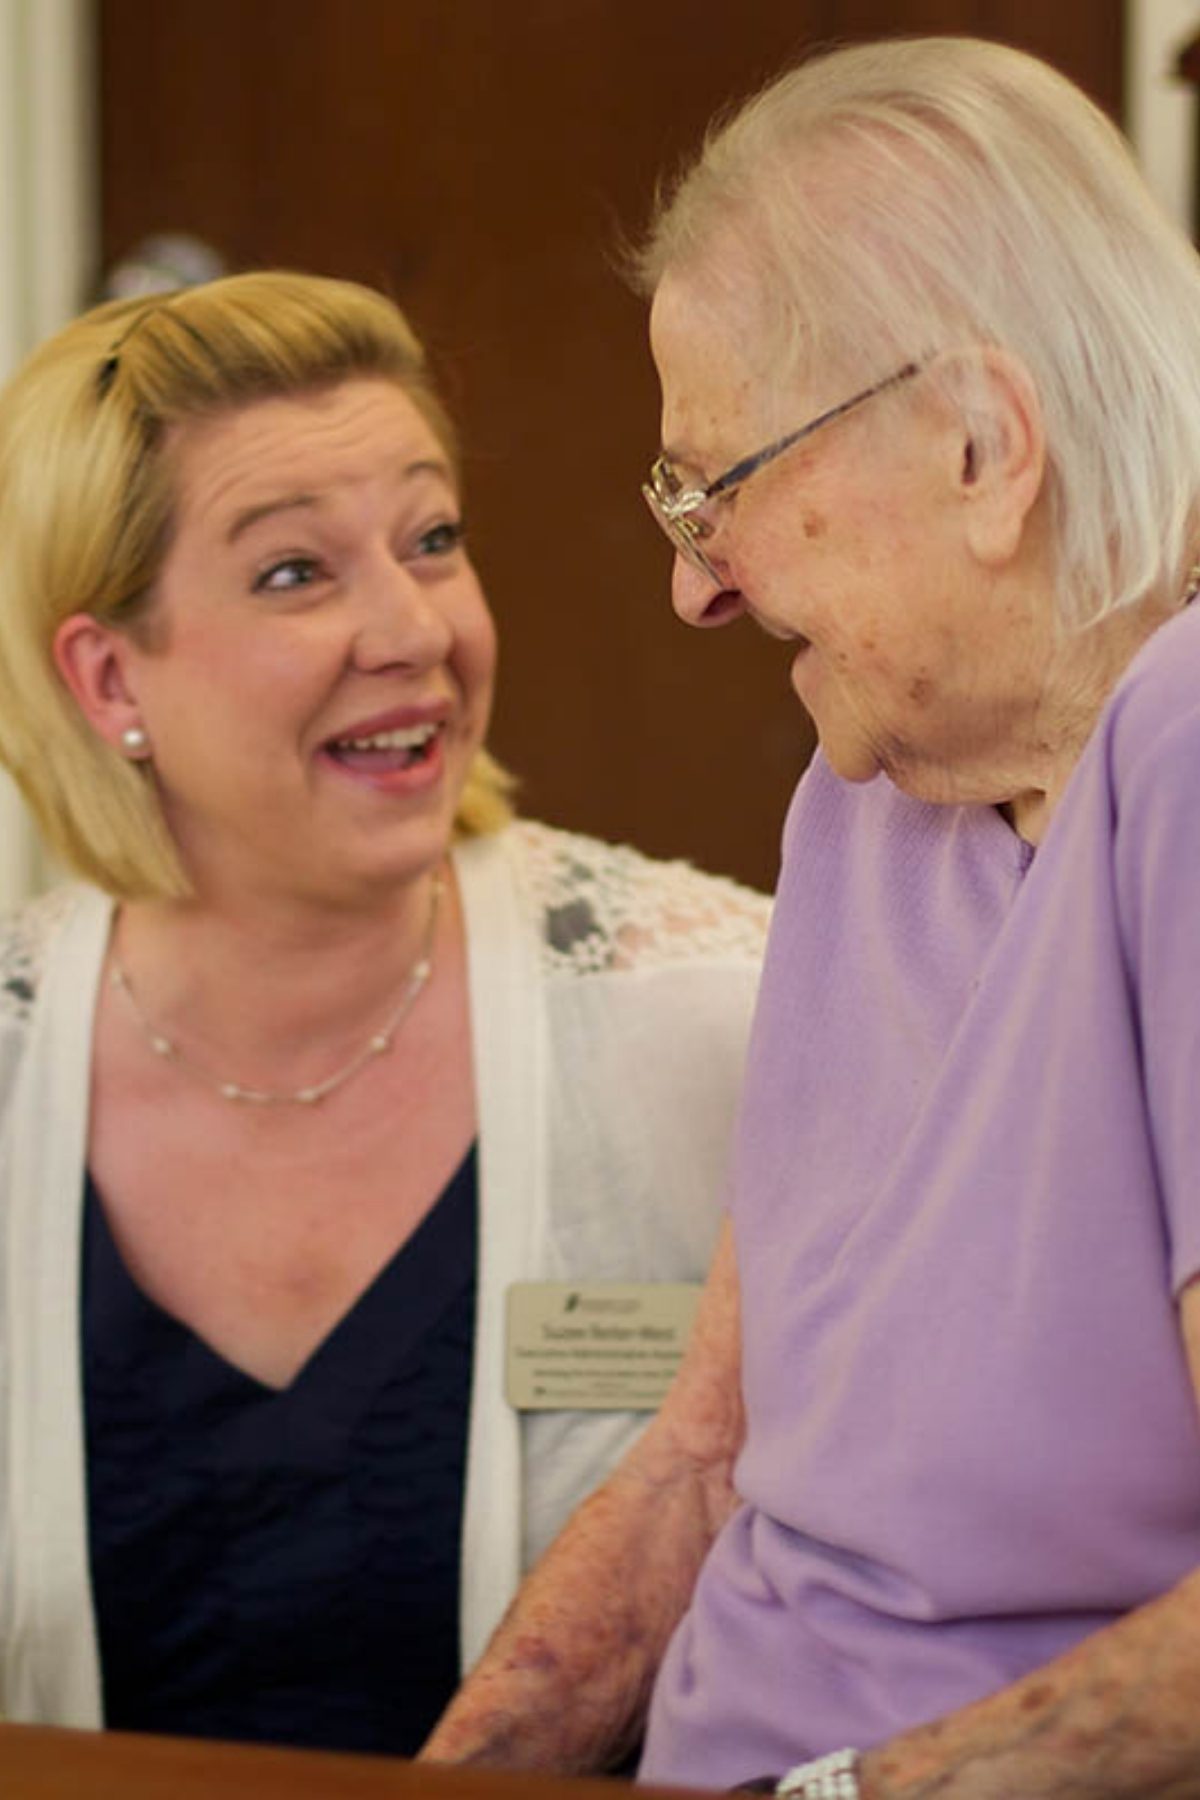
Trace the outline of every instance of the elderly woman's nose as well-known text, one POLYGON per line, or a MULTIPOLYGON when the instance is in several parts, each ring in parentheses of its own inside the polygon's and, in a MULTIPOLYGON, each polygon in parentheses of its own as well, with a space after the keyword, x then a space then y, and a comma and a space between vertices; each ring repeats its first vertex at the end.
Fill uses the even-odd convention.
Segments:
POLYGON ((676 554, 672 577, 672 604, 677 615, 686 623, 701 628, 709 628, 729 622, 744 610, 740 597, 694 565, 683 554, 676 554))

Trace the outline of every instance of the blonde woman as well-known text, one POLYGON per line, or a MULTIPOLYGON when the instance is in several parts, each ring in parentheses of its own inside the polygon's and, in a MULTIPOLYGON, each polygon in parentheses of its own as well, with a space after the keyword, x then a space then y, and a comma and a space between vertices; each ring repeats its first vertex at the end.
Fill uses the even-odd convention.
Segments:
POLYGON ((352 284, 268 272, 93 311, 36 352, 0 399, 0 750, 73 881, 4 925, 0 949, 0 1710, 15 1719, 411 1753, 500 1615, 522 1569, 635 1433, 645 1415, 606 1410, 515 1413, 505 1398, 505 1292, 515 1280, 678 1282, 701 1276, 715 1232, 724 1156, 765 924, 765 902, 731 884, 513 818, 508 783, 483 749, 493 682, 494 626, 464 544, 454 439, 412 332, 390 301, 352 284))

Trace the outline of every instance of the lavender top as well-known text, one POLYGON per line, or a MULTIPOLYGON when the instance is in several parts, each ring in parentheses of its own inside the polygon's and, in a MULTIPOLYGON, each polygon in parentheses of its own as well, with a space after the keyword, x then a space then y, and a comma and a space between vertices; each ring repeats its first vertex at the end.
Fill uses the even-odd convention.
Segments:
POLYGON ((1080 761, 1036 859, 992 809, 938 808, 906 799, 885 780, 851 788, 816 761, 794 799, 741 1116, 733 1211, 742 1288, 747 1439, 735 1476, 743 1502, 717 1540, 659 1673, 641 1778, 718 1787, 848 1744, 864 1748, 994 1690, 1173 1584, 1200 1561, 1200 1431, 1173 1299, 1200 1262, 1200 609, 1157 632, 1126 673, 1080 761))

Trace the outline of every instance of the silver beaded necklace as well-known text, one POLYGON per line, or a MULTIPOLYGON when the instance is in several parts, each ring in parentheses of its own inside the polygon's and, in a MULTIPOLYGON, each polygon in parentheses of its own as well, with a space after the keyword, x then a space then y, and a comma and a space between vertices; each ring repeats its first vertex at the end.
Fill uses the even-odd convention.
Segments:
POLYGON ((110 984, 124 995, 137 1026, 156 1056, 172 1062, 210 1087, 229 1102, 258 1106, 315 1105, 340 1088, 365 1066, 389 1048, 431 975, 436 926, 444 882, 440 873, 434 877, 430 909, 421 949, 409 972, 400 999, 389 1017, 350 1061, 321 1082, 290 1091, 278 1091, 245 1086, 238 1082, 219 1078, 182 1051, 176 1042, 156 1027, 144 1013, 122 964, 114 949, 110 984))

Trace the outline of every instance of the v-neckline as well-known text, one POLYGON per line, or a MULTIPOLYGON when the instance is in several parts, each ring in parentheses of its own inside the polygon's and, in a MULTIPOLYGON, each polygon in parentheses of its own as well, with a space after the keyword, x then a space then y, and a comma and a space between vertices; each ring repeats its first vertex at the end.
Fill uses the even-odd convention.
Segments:
POLYGON ((410 1235, 401 1243, 319 1340, 288 1382, 278 1386, 262 1380, 225 1356, 193 1328, 146 1293, 130 1271, 110 1227, 101 1193, 90 1172, 86 1170, 84 1202, 85 1304, 101 1307, 112 1319, 114 1337, 152 1337, 162 1352, 176 1363, 181 1389, 179 1401, 212 1399, 217 1392, 283 1404, 291 1397, 344 1397, 346 1367, 374 1366, 383 1355, 392 1363, 413 1354, 448 1303, 474 1275, 475 1256, 462 1257, 464 1225, 474 1247, 476 1220, 476 1145, 472 1144, 443 1190, 410 1235), (462 1264, 462 1279, 449 1283, 432 1277, 448 1256, 462 1264))

